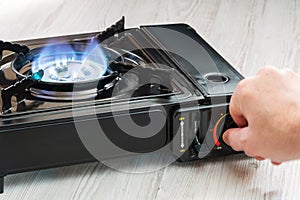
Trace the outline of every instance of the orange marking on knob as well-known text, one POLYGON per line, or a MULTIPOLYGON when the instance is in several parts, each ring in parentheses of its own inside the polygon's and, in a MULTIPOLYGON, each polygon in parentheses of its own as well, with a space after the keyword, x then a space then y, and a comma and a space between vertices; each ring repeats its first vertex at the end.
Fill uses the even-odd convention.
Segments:
POLYGON ((218 139, 217 136, 217 129, 219 125, 223 118, 225 118, 228 114, 228 113, 226 114, 221 116, 216 123, 213 129, 213 136, 214 142, 217 147, 219 147, 221 144, 218 139))

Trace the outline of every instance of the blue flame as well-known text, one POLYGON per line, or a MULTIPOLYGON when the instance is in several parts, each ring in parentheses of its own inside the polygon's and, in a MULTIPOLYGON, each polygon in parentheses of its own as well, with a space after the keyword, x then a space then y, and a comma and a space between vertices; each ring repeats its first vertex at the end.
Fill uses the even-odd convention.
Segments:
POLYGON ((35 80, 40 81, 42 78, 44 74, 44 71, 40 69, 40 70, 32 74, 31 78, 35 80))
POLYGON ((69 83, 86 82, 98 80, 106 73, 108 66, 108 60, 106 55, 100 44, 95 42, 88 45, 82 51, 82 46, 77 44, 73 46, 68 44, 64 44, 52 45, 44 47, 35 57, 32 64, 31 70, 33 75, 34 74, 42 69, 44 73, 40 80, 45 82, 60 83, 69 83))

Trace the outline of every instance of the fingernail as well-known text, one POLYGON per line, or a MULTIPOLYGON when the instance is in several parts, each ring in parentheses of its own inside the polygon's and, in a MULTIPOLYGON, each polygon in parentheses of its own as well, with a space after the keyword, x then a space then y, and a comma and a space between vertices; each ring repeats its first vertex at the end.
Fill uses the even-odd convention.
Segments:
POLYGON ((283 164, 281 162, 277 162, 271 161, 272 164, 277 166, 283 164))
POLYGON ((257 160, 261 161, 265 160, 265 158, 258 156, 254 158, 258 159, 257 160))

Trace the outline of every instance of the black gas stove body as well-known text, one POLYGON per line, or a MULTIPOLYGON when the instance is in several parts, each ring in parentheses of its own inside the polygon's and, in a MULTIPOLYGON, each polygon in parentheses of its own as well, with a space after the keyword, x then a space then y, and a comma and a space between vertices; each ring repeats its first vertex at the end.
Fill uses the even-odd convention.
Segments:
MULTIPOLYGON (((3 179, 5 175, 27 171, 95 161, 97 160, 89 150, 78 133, 77 125, 88 126, 90 118, 96 119, 110 140, 119 147, 129 152, 142 153, 152 152, 171 143, 169 150, 180 161, 188 161, 234 154, 236 153, 222 141, 222 134, 226 129, 236 126, 228 113, 228 104, 233 91, 238 83, 243 77, 188 25, 184 24, 177 24, 146 26, 130 29, 124 29, 124 18, 101 33, 92 33, 23 41, 12 43, 0 42, 1 61, 0 78, 1 97, 0 134, 0 173, 3 190, 3 179), (139 126, 146 126, 149 122, 149 115, 155 118, 163 118, 165 122, 155 135, 145 135, 141 138, 130 137, 116 124, 116 119, 121 120, 133 119, 139 126), (71 64, 77 67, 81 64, 84 50, 90 42, 100 44, 110 66, 104 70, 98 67, 100 60, 92 55, 92 61, 80 69, 88 79, 64 71, 67 65, 71 64), (71 56, 65 55, 65 60, 55 61, 57 52, 61 53, 60 47, 65 46, 75 49, 71 56), (44 63, 48 68, 38 69, 43 53, 48 46, 44 63), (94 116, 85 111, 91 107, 95 110, 94 116), (133 70, 130 76, 125 75, 133 70), (54 66, 55 72, 50 68, 54 66), (76 112, 76 124, 74 113, 76 112)), ((112 153, 106 155, 105 159, 129 155, 112 153)))

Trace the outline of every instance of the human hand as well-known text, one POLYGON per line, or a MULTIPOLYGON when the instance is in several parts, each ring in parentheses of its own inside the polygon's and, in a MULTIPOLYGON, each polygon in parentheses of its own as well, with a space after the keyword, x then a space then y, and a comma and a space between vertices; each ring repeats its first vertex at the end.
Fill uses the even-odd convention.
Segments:
POLYGON ((246 155, 262 160, 265 158, 271 159, 273 164, 279 164, 284 161, 292 160, 300 158, 300 76, 288 69, 283 70, 279 70, 272 67, 264 67, 256 76, 242 80, 238 85, 231 99, 230 106, 230 113, 239 128, 228 129, 223 135, 223 140, 236 151, 244 151, 246 155))

